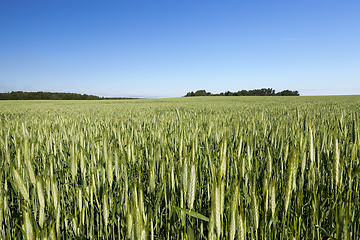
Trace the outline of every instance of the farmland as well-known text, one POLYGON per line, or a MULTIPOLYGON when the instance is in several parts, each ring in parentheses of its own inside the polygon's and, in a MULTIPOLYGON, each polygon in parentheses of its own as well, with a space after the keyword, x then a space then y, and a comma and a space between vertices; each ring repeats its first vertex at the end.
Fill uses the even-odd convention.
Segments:
POLYGON ((0 101, 0 239, 65 239, 74 238, 97 239, 342 239, 360 239, 360 143, 360 96, 294 97, 202 97, 171 99, 161 99, 82 101, 0 101))

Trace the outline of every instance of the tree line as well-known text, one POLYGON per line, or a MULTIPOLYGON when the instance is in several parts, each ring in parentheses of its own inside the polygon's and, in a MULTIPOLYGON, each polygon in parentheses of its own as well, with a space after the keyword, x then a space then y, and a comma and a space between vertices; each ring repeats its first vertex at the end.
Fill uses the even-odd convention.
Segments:
POLYGON ((275 93, 275 89, 269 88, 263 88, 261 89, 247 90, 243 90, 235 92, 229 92, 231 91, 223 92, 222 92, 218 94, 212 94, 211 92, 207 92, 204 90, 198 90, 195 92, 192 91, 187 93, 184 97, 201 96, 300 96, 299 92, 297 90, 293 91, 289 90, 284 90, 280 92, 275 93))
POLYGON ((11 91, 13 92, 7 93, 0 93, 0 100, 92 100, 113 99, 132 99, 130 98, 106 98, 93 95, 82 94, 72 93, 49 92, 41 92, 43 91, 35 92, 11 91))

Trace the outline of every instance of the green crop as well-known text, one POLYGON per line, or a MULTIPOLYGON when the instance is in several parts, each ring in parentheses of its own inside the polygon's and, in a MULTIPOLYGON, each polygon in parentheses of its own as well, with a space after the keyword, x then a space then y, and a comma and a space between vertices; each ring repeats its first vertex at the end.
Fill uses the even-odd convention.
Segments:
POLYGON ((360 239, 360 117, 360 96, 332 96, 328 97, 205 97, 170 99, 163 99, 83 101, 0 101, 0 239, 207 239, 360 239))

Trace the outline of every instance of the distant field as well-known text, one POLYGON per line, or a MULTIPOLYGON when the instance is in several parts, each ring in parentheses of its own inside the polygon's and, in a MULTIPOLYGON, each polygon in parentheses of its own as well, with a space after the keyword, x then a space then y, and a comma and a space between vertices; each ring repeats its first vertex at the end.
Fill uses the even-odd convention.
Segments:
POLYGON ((360 129, 360 96, 292 97, 274 97, 206 97, 128 100, 56 101, 0 101, 0 239, 57 239, 83 238, 99 239, 345 239, 360 239, 360 129))

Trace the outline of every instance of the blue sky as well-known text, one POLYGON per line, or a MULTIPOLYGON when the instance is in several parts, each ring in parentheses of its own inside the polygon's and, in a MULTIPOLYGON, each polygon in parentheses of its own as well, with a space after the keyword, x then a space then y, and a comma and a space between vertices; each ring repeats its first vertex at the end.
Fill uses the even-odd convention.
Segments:
POLYGON ((267 1, 263 0, 245 1, 184 1, 136 1, 84 1, 78 0, 16 1, 0 0, 0 92, 21 91, 75 92, 105 96, 150 97, 171 97, 184 96, 187 92, 204 89, 213 93, 268 87, 281 91, 285 89, 298 90, 303 95, 360 94, 360 1, 306 0, 267 1))

